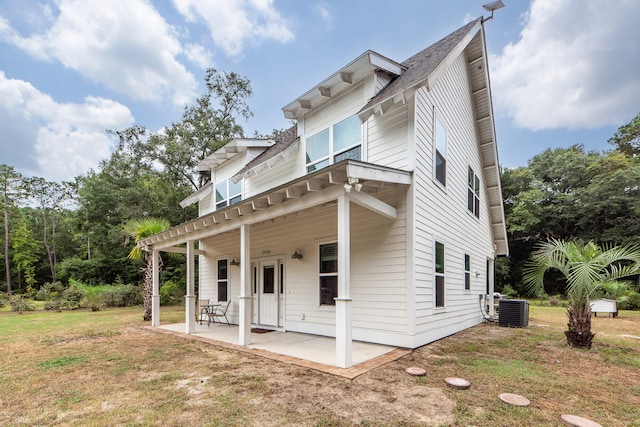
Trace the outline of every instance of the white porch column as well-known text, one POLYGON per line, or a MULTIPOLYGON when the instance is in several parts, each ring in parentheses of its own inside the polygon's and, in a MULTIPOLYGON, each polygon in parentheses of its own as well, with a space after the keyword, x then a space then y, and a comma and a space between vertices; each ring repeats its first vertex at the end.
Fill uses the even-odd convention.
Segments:
POLYGON ((340 195, 337 200, 338 252, 338 296, 335 300, 336 308, 336 366, 342 368, 348 368, 352 366, 352 301, 350 297, 350 201, 347 195, 340 195))
POLYGON ((195 291, 195 276, 194 272, 195 266, 195 260, 194 241, 190 240, 186 242, 186 258, 187 268, 185 306, 186 304, 186 317, 185 321, 186 327, 186 333, 189 334, 195 332, 195 321, 196 311, 194 289, 195 291))
POLYGON ((494 259, 488 258, 487 261, 487 270, 486 275, 487 273, 488 289, 489 293, 488 297, 489 309, 489 313, 492 317, 496 314, 495 309, 494 299, 493 295, 495 291, 494 268, 494 259))
POLYGON ((159 260, 160 254, 158 250, 153 249, 152 252, 152 321, 151 326, 160 326, 160 307, 159 284, 159 260))
POLYGON ((240 285, 239 308, 239 344, 245 346, 251 344, 252 301, 251 290, 251 266, 250 243, 250 225, 244 223, 240 228, 240 285))

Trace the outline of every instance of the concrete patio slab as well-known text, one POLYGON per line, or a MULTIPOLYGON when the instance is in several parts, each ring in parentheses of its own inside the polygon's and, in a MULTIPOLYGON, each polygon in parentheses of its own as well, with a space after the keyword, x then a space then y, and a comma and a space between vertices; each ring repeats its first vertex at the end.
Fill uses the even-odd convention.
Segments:
POLYGON ((316 370, 349 379, 353 379, 370 370, 396 360, 411 352, 411 350, 376 344, 354 341, 352 345, 352 355, 353 367, 345 369, 336 367, 336 346, 334 338, 300 333, 274 331, 266 333, 252 333, 250 346, 242 346, 238 344, 238 325, 214 324, 210 326, 196 324, 196 328, 194 334, 185 334, 185 324, 168 324, 157 327, 148 327, 153 331, 169 333, 188 339, 207 343, 283 362, 316 370))

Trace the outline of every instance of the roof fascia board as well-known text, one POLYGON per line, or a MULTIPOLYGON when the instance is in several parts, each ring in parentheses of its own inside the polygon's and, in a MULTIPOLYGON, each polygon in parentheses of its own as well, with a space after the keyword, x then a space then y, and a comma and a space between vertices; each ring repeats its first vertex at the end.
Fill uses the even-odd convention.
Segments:
POLYGON ((402 71, 407 68, 400 64, 373 51, 369 51, 369 63, 377 68, 396 75, 400 75, 402 71))
MULTIPOLYGON (((463 38, 451 51, 429 76, 424 80, 418 83, 418 86, 426 85, 430 91, 439 79, 466 48, 473 39, 477 33, 483 27, 479 20, 467 33, 463 38)), ((484 34, 483 39, 484 41, 484 34)))
MULTIPOLYGON (((498 176, 497 182, 499 194, 502 195, 502 187, 500 178, 499 159, 495 129, 495 124, 490 79, 484 26, 481 22, 480 28, 482 44, 484 68, 484 73, 487 89, 485 93, 488 98, 490 122, 494 153, 494 165, 493 170, 498 176)), ((509 254, 509 248, 507 240, 506 218, 504 211, 504 204, 503 199, 501 196, 499 201, 502 220, 500 226, 502 235, 505 236, 504 239, 496 239, 495 243, 498 248, 498 254, 508 256, 509 254)))
MULTIPOLYGON (((448 68, 451 64, 464 50, 476 34, 482 27, 480 20, 475 24, 462 39, 429 76, 427 76, 416 83, 412 86, 403 90, 403 92, 407 92, 406 99, 409 99, 418 88, 425 85, 430 89, 431 89, 437 80, 448 68)), ((374 109, 378 105, 385 103, 400 94, 397 92, 390 94, 385 98, 378 101, 375 105, 372 105, 367 109, 358 113, 362 122, 365 122, 370 116, 374 114, 374 109)))

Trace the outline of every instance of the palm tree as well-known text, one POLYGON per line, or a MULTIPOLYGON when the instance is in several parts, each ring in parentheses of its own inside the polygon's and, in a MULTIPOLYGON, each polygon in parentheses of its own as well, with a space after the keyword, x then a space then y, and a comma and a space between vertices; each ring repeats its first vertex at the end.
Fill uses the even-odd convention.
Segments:
POLYGON ((567 325, 568 329, 565 333, 568 345, 583 348, 591 348, 592 340, 595 334, 591 332, 591 312, 589 299, 597 289, 608 283, 617 282, 635 275, 640 274, 640 245, 624 245, 620 246, 606 245, 601 247, 592 241, 586 243, 576 240, 566 241, 553 239, 541 244, 538 251, 532 254, 530 263, 525 267, 524 276, 524 281, 530 293, 537 293, 544 290, 543 278, 546 272, 552 269, 558 270, 566 278, 569 303, 567 310, 569 321, 567 325))
MULTIPOLYGON (((146 266, 140 270, 144 272, 144 290, 143 311, 144 309, 143 319, 147 321, 151 320, 152 314, 153 271, 153 252, 148 250, 144 250, 137 245, 139 241, 166 230, 171 226, 167 220, 154 218, 146 218, 139 220, 131 220, 125 226, 125 232, 127 236, 133 238, 136 244, 127 257, 131 259, 140 259, 144 258, 146 261, 146 266)), ((160 257, 160 269, 162 266, 162 261, 160 257)))

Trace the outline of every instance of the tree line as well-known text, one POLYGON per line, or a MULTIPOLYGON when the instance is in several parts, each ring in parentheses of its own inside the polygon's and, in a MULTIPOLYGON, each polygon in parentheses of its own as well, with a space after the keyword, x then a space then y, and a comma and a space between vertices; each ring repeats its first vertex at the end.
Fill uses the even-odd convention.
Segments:
MULTIPOLYGON (((184 108, 181 120, 155 133, 138 124, 123 130, 108 130, 119 141, 115 151, 96 168, 70 182, 57 183, 38 177, 24 177, 9 165, 0 165, 0 201, 3 210, 2 257, 4 268, 0 275, 0 292, 34 293, 46 283, 58 282, 67 283, 72 279, 91 285, 139 282, 141 263, 127 257, 132 246, 123 230, 129 221, 145 218, 162 218, 174 226, 197 216, 197 207, 180 208, 178 203, 211 178, 197 170, 197 163, 234 138, 244 137, 244 130, 240 123, 252 115, 247 103, 252 94, 250 82, 245 76, 208 69, 205 76, 206 91, 192 104, 184 108)), ((511 256, 496 261, 496 288, 526 296, 526 288, 523 284, 523 268, 538 243, 553 239, 580 239, 621 244, 640 243, 640 113, 631 122, 623 126, 609 139, 612 149, 604 152, 586 151, 580 144, 567 148, 548 149, 532 158, 526 166, 501 171, 505 213, 511 256)), ((183 287, 185 278, 184 263, 168 258, 165 262, 162 281, 171 280, 183 287)), ((551 295, 563 292, 562 279, 547 281, 545 292, 551 295)), ((278 130, 269 135, 253 135, 257 137, 275 136, 278 130)))
MULTIPOLYGON (((96 169, 75 178, 73 182, 54 183, 39 177, 24 177, 10 165, 0 165, 0 186, 3 215, 2 256, 4 268, 0 276, 0 292, 34 293, 46 283, 61 282, 65 285, 71 279, 90 285, 139 282, 141 264, 127 257, 132 247, 124 230, 129 221, 145 218, 163 218, 173 225, 187 221, 198 215, 195 205, 182 210, 178 203, 210 179, 197 170, 197 163, 234 138, 244 137, 244 130, 239 122, 252 116, 247 101, 252 95, 250 81, 241 75, 209 69, 205 75, 205 92, 192 104, 184 108, 181 120, 154 133, 139 124, 123 130, 106 131, 117 137, 118 145, 110 157, 102 161, 96 169)), ((184 263, 169 259, 165 264, 163 279, 184 283, 184 263)))
MULTIPOLYGON (((499 258, 497 264, 497 287, 501 290, 509 284, 509 289, 522 296, 527 295, 526 287, 523 283, 523 270, 537 246, 552 239, 591 241, 601 244, 629 245, 640 244, 640 113, 631 122, 623 126, 608 140, 614 149, 604 152, 586 151, 582 145, 576 145, 566 148, 548 149, 529 160, 527 166, 501 170, 503 195, 510 251, 509 258, 499 258)), ((550 295, 563 294, 565 283, 559 275, 555 281, 553 275, 545 283, 545 292, 550 295)), ((640 309, 640 297, 636 297, 636 306, 640 309)))

